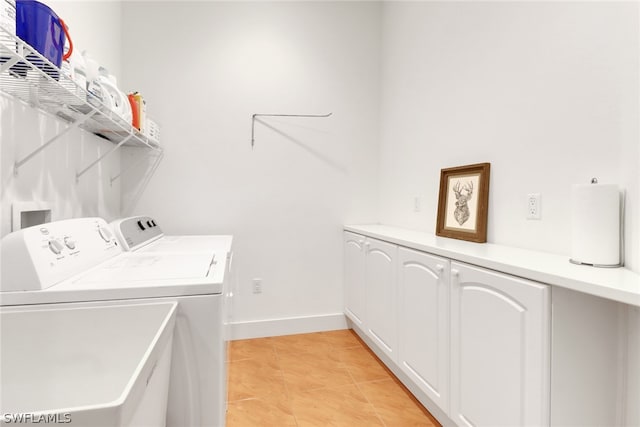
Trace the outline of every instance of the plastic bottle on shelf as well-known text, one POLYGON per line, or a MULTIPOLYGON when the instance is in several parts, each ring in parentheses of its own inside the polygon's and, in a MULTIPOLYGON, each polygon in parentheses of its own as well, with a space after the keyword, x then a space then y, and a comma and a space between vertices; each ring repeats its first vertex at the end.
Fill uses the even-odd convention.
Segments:
POLYGON ((143 134, 145 133, 146 111, 146 103, 142 95, 138 92, 134 92, 127 95, 131 106, 132 118, 132 126, 137 129, 143 134))
POLYGON ((99 75, 98 79, 102 86, 105 92, 105 98, 110 98, 106 104, 109 104, 110 109, 126 122, 125 123, 130 124, 132 118, 130 105, 127 96, 117 87, 117 79, 114 75, 110 74, 106 68, 100 66, 99 71, 99 75))
POLYGON ((85 50, 82 54, 84 62, 86 75, 86 88, 88 93, 87 100, 90 104, 97 108, 102 109, 104 103, 107 101, 105 91, 98 79, 99 75, 99 66, 98 62, 91 58, 85 50))
POLYGON ((141 133, 146 135, 146 102, 143 97, 139 94, 139 102, 138 100, 140 111, 140 131, 141 133))

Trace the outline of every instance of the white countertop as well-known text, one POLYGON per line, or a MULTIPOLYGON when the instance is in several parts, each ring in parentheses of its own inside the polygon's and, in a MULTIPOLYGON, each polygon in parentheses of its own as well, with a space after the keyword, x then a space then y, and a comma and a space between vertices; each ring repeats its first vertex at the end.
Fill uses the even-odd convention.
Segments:
POLYGON ((590 266, 576 265, 569 262, 569 257, 489 243, 476 243, 436 236, 430 233, 377 224, 369 225, 345 225, 344 230, 452 259, 552 285, 570 289, 640 307, 640 275, 626 268, 595 268, 590 266))

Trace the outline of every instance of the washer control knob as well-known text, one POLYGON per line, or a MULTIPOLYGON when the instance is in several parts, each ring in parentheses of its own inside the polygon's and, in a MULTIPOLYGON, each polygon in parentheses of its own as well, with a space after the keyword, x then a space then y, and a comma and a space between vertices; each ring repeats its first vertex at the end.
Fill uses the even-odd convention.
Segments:
POLYGON ((72 250, 76 248, 76 244, 75 240, 68 236, 64 238, 64 243, 68 248, 72 250))
POLYGON ((53 239, 48 242, 49 249, 53 252, 53 253, 57 255, 61 253, 64 247, 62 243, 61 243, 59 239, 53 239))
POLYGON ((149 228, 153 227, 152 223, 149 219, 147 222, 146 220, 146 223, 149 228))
POLYGON ((109 242, 111 241, 113 236, 112 235, 111 231, 108 228, 104 227, 99 227, 98 230, 98 232, 100 236, 105 242, 109 242))
POLYGON ((136 222, 138 223, 137 224, 140 229, 141 230, 145 230, 145 226, 144 226, 142 221, 140 220, 136 222))

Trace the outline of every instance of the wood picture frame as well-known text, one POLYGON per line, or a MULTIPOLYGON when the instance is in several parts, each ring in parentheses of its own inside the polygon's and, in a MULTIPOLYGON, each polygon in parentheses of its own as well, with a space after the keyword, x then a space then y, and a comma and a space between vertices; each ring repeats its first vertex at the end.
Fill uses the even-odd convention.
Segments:
POLYGON ((481 243, 486 242, 490 175, 490 163, 479 163, 470 165, 441 169, 436 232, 437 236, 447 237, 481 243))

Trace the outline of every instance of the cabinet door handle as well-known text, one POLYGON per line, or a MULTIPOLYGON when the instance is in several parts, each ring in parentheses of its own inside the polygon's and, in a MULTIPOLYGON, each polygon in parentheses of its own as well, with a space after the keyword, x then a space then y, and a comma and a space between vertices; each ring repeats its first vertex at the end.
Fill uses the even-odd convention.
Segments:
POLYGON ((442 273, 444 269, 444 266, 441 264, 437 264, 436 267, 436 269, 438 273, 442 273))
POLYGON ((365 241, 362 239, 357 242, 362 246, 363 245, 365 241))
POLYGON ((451 275, 454 277, 458 277, 459 275, 459 270, 455 269, 451 269, 451 275))
POLYGON ((370 242, 365 242, 364 245, 366 248, 369 248, 371 244, 370 242))

